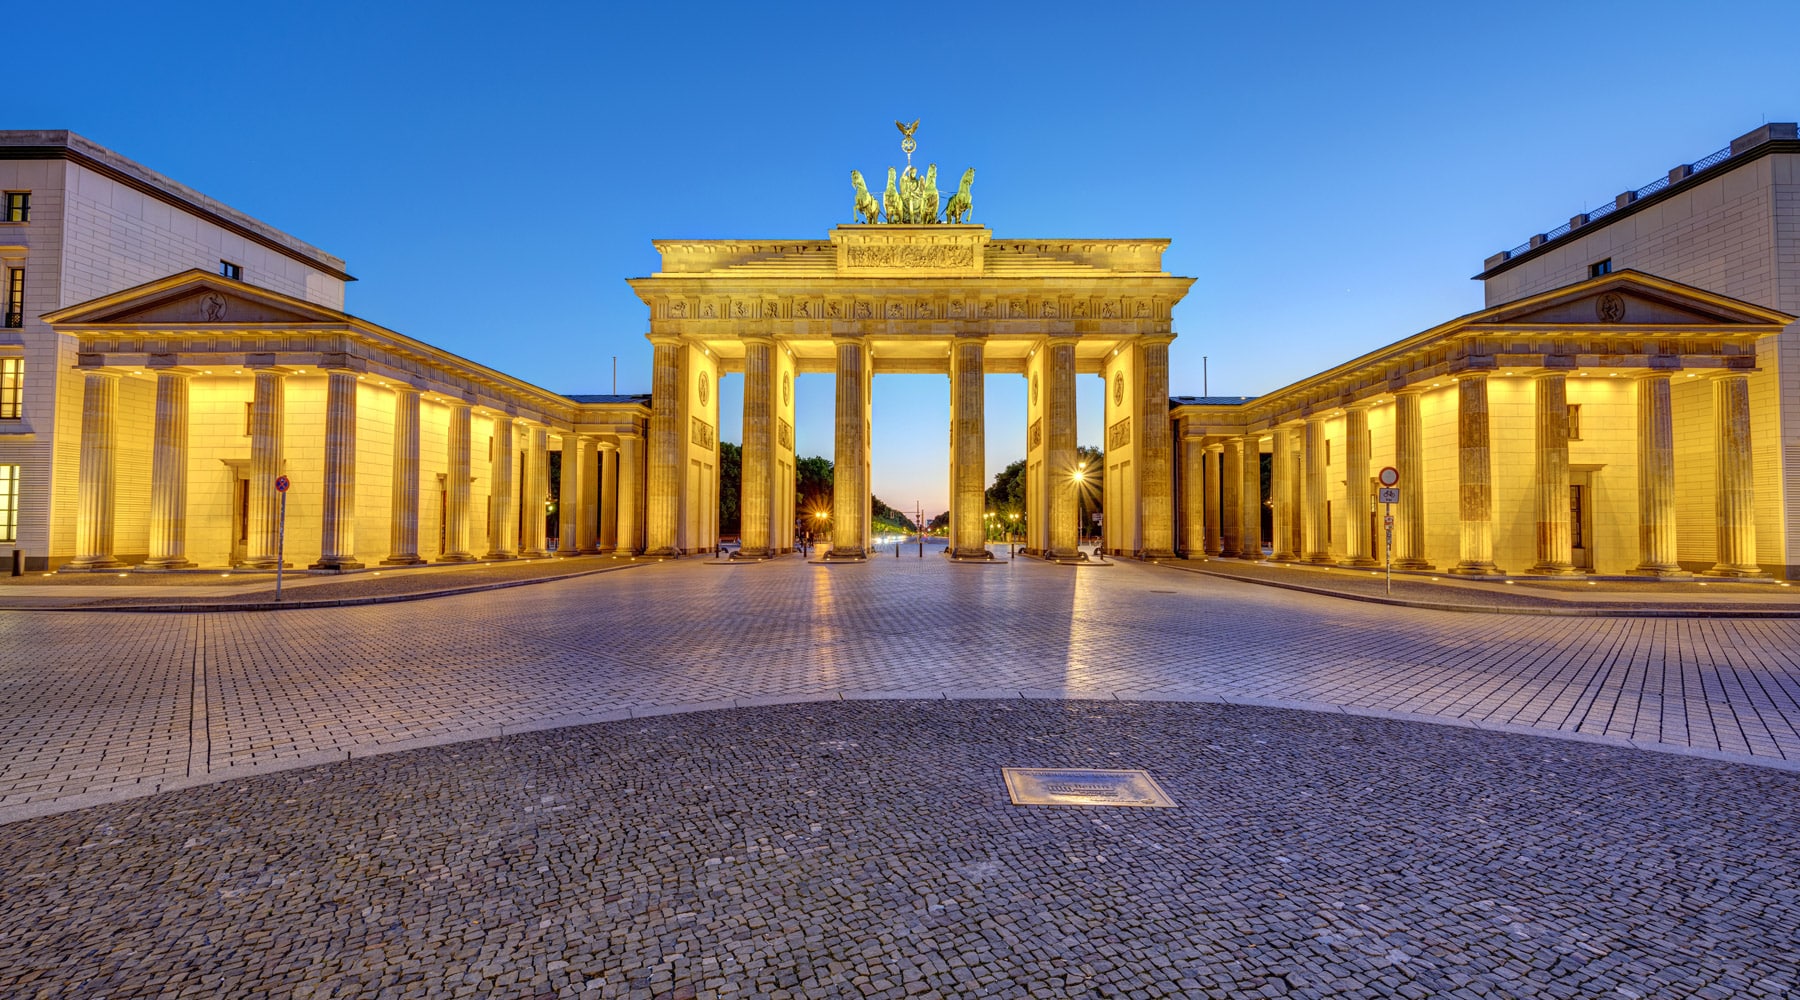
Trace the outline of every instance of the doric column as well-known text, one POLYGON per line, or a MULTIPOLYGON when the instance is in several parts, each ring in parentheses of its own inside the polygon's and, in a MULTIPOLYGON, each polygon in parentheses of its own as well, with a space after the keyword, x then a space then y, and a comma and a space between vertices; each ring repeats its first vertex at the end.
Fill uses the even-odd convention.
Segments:
POLYGON ((1716 502, 1718 545, 1718 563, 1704 575, 1744 578, 1766 576, 1757 561, 1754 494, 1755 472, 1752 447, 1748 377, 1742 375, 1727 375, 1714 380, 1716 436, 1716 502))
POLYGON ((185 558, 190 372, 164 369, 158 371, 151 478, 149 554, 139 569, 178 569, 194 565, 185 558))
POLYGON ((581 441, 573 432, 565 431, 560 434, 560 472, 558 482, 559 541, 557 555, 572 556, 582 551, 583 545, 581 518, 584 502, 584 469, 580 457, 581 441))
POLYGON ((1222 455, 1222 474, 1220 478, 1221 545, 1220 556, 1227 558, 1239 557, 1243 550, 1241 544, 1240 495, 1243 477, 1244 437, 1235 437, 1227 440, 1223 446, 1222 455))
POLYGON ((1332 562, 1328 538, 1326 444, 1325 416, 1313 414, 1305 419, 1302 432, 1304 459, 1304 499, 1301 517, 1303 557, 1307 562, 1324 563, 1332 562))
POLYGON ((1372 506, 1369 471, 1370 457, 1370 439, 1368 427, 1368 403, 1357 403, 1346 407, 1344 448, 1346 493, 1345 514, 1345 559, 1340 564, 1353 567, 1363 567, 1379 565, 1373 557, 1370 517, 1372 506))
POLYGON ((1181 494, 1182 502, 1182 554, 1188 559, 1201 559, 1206 553, 1205 499, 1207 494, 1205 479, 1205 449, 1199 437, 1183 436, 1182 441, 1183 470, 1181 494))
POLYGON ((680 422, 682 386, 681 381, 681 343, 676 339, 663 336, 652 336, 653 355, 652 403, 648 431, 646 554, 661 557, 680 556, 679 537, 681 502, 681 477, 685 464, 684 443, 686 438, 680 422))
POLYGON ((1399 502, 1393 507, 1396 520, 1392 564, 1397 569, 1429 571, 1433 568, 1425 557, 1425 509, 1424 505, 1425 471, 1423 459, 1423 437, 1419 389, 1405 388, 1395 392, 1395 466, 1399 476, 1399 502))
POLYGON ((357 375, 351 370, 333 369, 328 371, 321 541, 321 556, 311 569, 344 570, 361 568, 363 564, 355 558, 355 487, 357 431, 357 375))
POLYGON ((952 432, 954 439, 951 485, 953 503, 951 553, 952 558, 985 559, 991 557, 986 547, 985 500, 985 341, 974 336, 955 340, 951 347, 952 432))
POLYGON ((1640 560, 1633 574, 1661 577, 1689 576, 1678 564, 1676 542, 1675 467, 1670 375, 1659 373, 1640 378, 1637 383, 1637 433, 1640 560))
POLYGON ((740 482, 740 548, 733 558, 758 559, 774 555, 771 534, 773 522, 776 400, 775 345, 771 336, 750 336, 743 338, 745 353, 744 367, 743 440, 740 482))
POLYGON ((1297 510, 1294 468, 1292 457, 1295 446, 1295 433, 1291 424, 1274 428, 1271 462, 1272 546, 1271 558, 1276 561, 1296 561, 1299 557, 1294 544, 1297 510))
POLYGON ((460 400, 450 400, 447 438, 445 551, 439 557, 439 562, 466 562, 475 559, 470 551, 471 467, 471 443, 472 435, 471 404, 460 400))
POLYGON ((278 560, 281 498, 275 487, 275 480, 282 474, 286 370, 272 367, 254 369, 254 393, 251 409, 251 441, 247 537, 244 565, 249 568, 274 569, 278 560))
POLYGON ((867 341, 860 337, 834 338, 836 352, 834 457, 831 544, 827 557, 833 559, 866 559, 864 520, 869 504, 869 491, 866 476, 869 371, 867 341))
POLYGON ((1210 555, 1221 555, 1223 551, 1223 541, 1221 507, 1221 481, 1224 450, 1221 445, 1213 444, 1204 448, 1205 486, 1204 514, 1205 518, 1205 552, 1210 555))
POLYGON ((527 444, 526 477, 522 494, 521 520, 524 534, 521 539, 521 557, 540 558, 547 555, 547 514, 545 507, 549 493, 548 466, 548 430, 544 425, 534 423, 527 426, 526 440, 527 444))
POLYGON ((576 440, 576 463, 581 480, 579 508, 577 514, 577 545, 579 553, 596 555, 600 550, 600 496, 601 474, 597 458, 596 439, 590 435, 581 435, 576 440))
POLYGON ((117 450, 118 375, 111 370, 97 369, 85 373, 79 461, 76 556, 65 568, 72 570, 110 569, 124 565, 113 556, 117 450))
POLYGON ((617 476, 617 538, 615 552, 632 555, 643 551, 644 526, 644 486, 645 462, 643 456, 642 438, 636 430, 620 434, 617 476))
POLYGON ((1240 469, 1241 481, 1238 492, 1239 506, 1239 546, 1241 558, 1258 560, 1263 559, 1261 522, 1262 500, 1261 469, 1261 446, 1259 437, 1253 434, 1244 436, 1240 469))
POLYGON ((1490 438, 1487 377, 1485 373, 1465 373, 1458 379, 1458 401, 1460 562, 1448 572, 1466 575, 1487 575, 1499 572, 1492 559, 1492 498, 1490 438))
POLYGON ((515 431, 513 417, 501 414, 494 417, 492 423, 493 460, 490 464, 489 551, 485 558, 503 560, 517 557, 517 519, 514 509, 516 491, 514 482, 515 458, 515 431))
POLYGON ((596 444, 600 452, 600 489, 599 493, 600 509, 597 544, 601 552, 612 552, 619 548, 621 512, 620 493, 621 480, 619 463, 620 445, 609 441, 601 441, 596 444))
POLYGON ((1568 574, 1577 572, 1572 561, 1568 410, 1566 396, 1566 375, 1560 371, 1538 375, 1534 378, 1537 494, 1537 561, 1528 571, 1538 574, 1568 574))
POLYGON ((1045 411, 1045 466, 1048 471, 1046 545, 1045 557, 1055 559, 1075 558, 1078 554, 1080 525, 1078 486, 1073 478, 1079 458, 1077 442, 1076 405, 1075 340, 1066 338, 1051 338, 1046 343, 1043 373, 1046 382, 1045 411))
POLYGON ((419 553, 420 459, 420 391, 413 386, 393 382, 394 410, 389 556, 381 562, 385 565, 414 565, 424 562, 419 553))
POLYGON ((1161 335, 1141 340, 1141 375, 1139 402, 1141 425, 1138 449, 1143 527, 1143 555, 1148 558, 1168 558, 1174 555, 1174 511, 1172 464, 1172 430, 1169 417, 1168 349, 1172 337, 1161 335))

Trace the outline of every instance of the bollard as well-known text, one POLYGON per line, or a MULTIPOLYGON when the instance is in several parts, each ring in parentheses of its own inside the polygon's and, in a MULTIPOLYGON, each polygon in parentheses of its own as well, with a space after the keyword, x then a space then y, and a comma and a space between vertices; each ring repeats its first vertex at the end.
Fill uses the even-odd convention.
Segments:
POLYGON ((12 551, 11 572, 11 576, 16 577, 22 576, 22 563, 23 559, 21 550, 16 548, 12 551))

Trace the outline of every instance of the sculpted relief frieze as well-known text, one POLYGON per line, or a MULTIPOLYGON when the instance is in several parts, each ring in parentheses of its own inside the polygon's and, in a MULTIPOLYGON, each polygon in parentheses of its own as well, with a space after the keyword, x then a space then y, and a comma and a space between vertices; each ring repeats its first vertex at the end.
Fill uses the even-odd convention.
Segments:
POLYGON ((1131 417, 1126 417, 1110 426, 1108 433, 1108 449, 1113 450, 1128 446, 1131 442, 1131 417))
POLYGON ((698 417, 692 418, 691 441, 693 445, 709 450, 714 450, 714 432, 712 426, 698 417))
POLYGON ((975 247, 971 245, 902 243, 894 245, 852 245, 845 248, 844 262, 847 268, 862 269, 907 269, 911 268, 932 269, 973 268, 975 261, 975 247))

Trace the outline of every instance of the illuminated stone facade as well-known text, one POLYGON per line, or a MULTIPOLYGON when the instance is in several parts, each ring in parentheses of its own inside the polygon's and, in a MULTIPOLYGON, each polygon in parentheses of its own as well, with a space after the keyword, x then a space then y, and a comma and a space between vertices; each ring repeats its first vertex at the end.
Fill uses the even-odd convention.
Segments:
POLYGON ((1007 371, 1027 379, 1027 552, 1076 560, 1076 376, 1104 379, 1104 468, 1084 471, 1105 491, 1102 548, 1116 555, 1263 558, 1472 575, 1793 576, 1800 543, 1800 466, 1789 425, 1800 421, 1800 147, 1790 126, 1768 126, 1732 153, 1612 213, 1488 262, 1489 306, 1254 400, 1170 397, 1171 313, 1192 282, 1162 270, 1166 240, 1007 240, 978 225, 855 225, 804 241, 658 241, 662 269, 630 283, 648 310, 653 362, 648 396, 556 395, 343 313, 343 263, 67 133, 0 133, 0 187, 32 190, 33 220, 0 225, 0 258, 28 268, 26 323, 0 336, 0 355, 25 358, 24 413, 0 426, 0 463, 23 468, 18 541, 33 565, 77 569, 306 566, 322 570, 598 551, 675 557, 718 546, 720 378, 744 378, 741 557, 772 557, 795 549, 795 379, 812 372, 835 375, 835 503, 822 557, 855 561, 869 556, 870 407, 875 373, 936 373, 951 380, 951 555, 984 560, 985 374, 1007 371), (1401 475, 1390 544, 1374 479, 1385 465, 1401 475), (1652 238, 1659 225, 1728 258, 1719 268, 1652 238), (1589 275, 1562 272, 1609 248, 1612 264, 1589 275), (560 494, 548 496, 550 453, 562 453, 560 494), (279 556, 280 474, 292 480, 279 556), (1744 220, 1745 205, 1765 206, 1767 226, 1744 220), (1745 258, 1756 231, 1775 234, 1745 258))

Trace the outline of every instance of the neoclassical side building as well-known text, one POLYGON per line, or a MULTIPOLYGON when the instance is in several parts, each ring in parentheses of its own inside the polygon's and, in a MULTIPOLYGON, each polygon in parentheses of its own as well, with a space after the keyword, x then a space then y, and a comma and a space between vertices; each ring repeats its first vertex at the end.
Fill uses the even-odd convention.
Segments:
POLYGON ((547 553, 611 552, 671 557, 712 550, 718 541, 720 378, 743 377, 742 557, 772 557, 794 549, 795 377, 833 373, 836 487, 828 559, 857 562, 869 555, 869 413, 874 374, 930 371, 951 380, 952 559, 984 559, 985 373, 1011 372, 1027 380, 1027 551, 1054 560, 1077 560, 1075 379, 1104 378, 1104 469, 1080 471, 1105 491, 1104 549, 1121 556, 1291 560, 1460 574, 1793 577, 1800 540, 1800 144, 1792 125, 1771 125, 1486 263, 1488 306, 1256 399, 1171 396, 1172 311, 1192 282, 1163 270, 1164 239, 1006 239, 981 226, 936 221, 838 226, 820 240, 658 241, 662 269, 630 283, 647 308, 654 361, 647 396, 557 395, 343 312, 344 262, 70 133, 0 133, 0 248, 9 326, 0 332, 0 554, 17 547, 33 569, 271 568, 277 559, 323 571, 547 553), (1390 465, 1400 476, 1390 550, 1374 477, 1390 465), (560 452, 561 495, 549 497, 550 455, 560 452), (278 476, 291 482, 282 537, 278 476))

